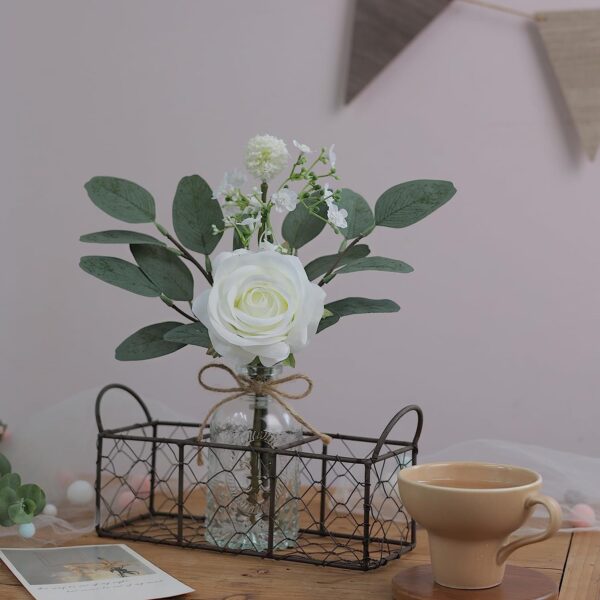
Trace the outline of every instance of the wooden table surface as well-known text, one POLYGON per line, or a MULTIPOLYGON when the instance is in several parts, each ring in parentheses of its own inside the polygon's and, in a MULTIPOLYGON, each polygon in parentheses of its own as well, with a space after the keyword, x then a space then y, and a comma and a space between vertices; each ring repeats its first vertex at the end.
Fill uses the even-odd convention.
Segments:
MULTIPOLYGON (((305 600, 319 599, 336 600, 388 600, 392 599, 390 584, 391 578, 400 569, 429 561, 426 535, 419 531, 417 549, 384 567, 365 573, 332 568, 232 555, 139 542, 128 542, 129 546, 162 569, 195 589, 194 593, 184 596, 186 600, 305 600)), ((513 556, 510 563, 541 570, 560 584, 560 600, 600 600, 600 532, 581 532, 573 534, 562 533, 545 542, 521 548, 513 556)), ((0 600, 23 600, 31 598, 3 563, 0 567, 0 600)), ((72 541, 72 545, 117 543, 119 542, 90 534, 72 541)))

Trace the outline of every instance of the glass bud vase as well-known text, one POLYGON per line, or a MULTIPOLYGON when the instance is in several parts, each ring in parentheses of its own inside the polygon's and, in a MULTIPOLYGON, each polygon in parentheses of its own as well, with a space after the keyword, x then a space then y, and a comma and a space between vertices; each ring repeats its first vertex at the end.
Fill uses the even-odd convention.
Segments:
MULTIPOLYGON (((295 457, 279 456, 279 464, 273 464, 274 455, 265 452, 231 449, 206 448, 208 458, 206 528, 207 541, 222 548, 247 549, 262 552, 268 549, 270 511, 273 506, 273 549, 294 547, 298 534, 299 459, 295 457), (275 469, 275 480, 269 478, 271 468, 275 469), (272 502, 272 489, 276 499, 272 502)), ((248 394, 224 404, 213 415, 210 426, 210 441, 218 443, 257 448, 271 448, 296 442, 302 438, 301 427, 294 418, 269 395, 248 394)), ((279 364, 273 367, 245 366, 238 373, 253 379, 267 381, 277 378, 283 369, 279 364)))

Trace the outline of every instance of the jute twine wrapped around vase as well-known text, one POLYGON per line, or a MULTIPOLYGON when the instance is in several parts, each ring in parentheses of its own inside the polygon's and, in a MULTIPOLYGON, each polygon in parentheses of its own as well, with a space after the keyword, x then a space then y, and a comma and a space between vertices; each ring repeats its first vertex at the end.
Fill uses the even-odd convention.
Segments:
MULTIPOLYGON (((259 380, 235 373, 230 367, 217 363, 212 363, 203 367, 198 374, 198 379, 201 386, 208 391, 231 394, 212 406, 201 425, 197 438, 198 443, 202 442, 203 433, 213 414, 223 405, 245 395, 270 396, 286 410, 290 413, 295 420, 321 439, 325 444, 329 444, 332 440, 330 436, 321 432, 307 421, 289 404, 286 400, 300 400, 307 397, 312 392, 313 382, 309 377, 303 374, 294 374, 284 377, 267 381, 259 380), (203 380, 203 376, 208 369, 219 369, 228 373, 238 384, 234 387, 217 387, 208 384, 203 380), (304 382, 308 385, 303 392, 295 394, 283 391, 280 386, 290 382, 299 380, 304 382)), ((201 449, 196 457, 199 465, 203 464, 201 449)))

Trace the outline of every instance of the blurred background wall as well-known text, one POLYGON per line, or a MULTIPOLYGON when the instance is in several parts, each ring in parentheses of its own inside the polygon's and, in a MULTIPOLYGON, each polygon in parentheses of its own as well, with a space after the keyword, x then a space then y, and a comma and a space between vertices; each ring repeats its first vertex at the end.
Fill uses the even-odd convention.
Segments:
MULTIPOLYGON (((93 175, 120 175, 144 185, 157 198, 160 221, 170 224, 170 205, 179 177, 199 172, 216 188, 224 171, 242 164, 245 141, 255 133, 268 133, 316 146, 336 143, 341 181, 374 202, 381 192, 399 181, 424 177, 452 179, 460 191, 447 206, 408 230, 379 230, 369 242, 374 254, 399 258, 416 267, 412 275, 366 273, 335 280, 328 290, 330 300, 351 295, 395 298, 403 308, 400 314, 351 317, 319 336, 298 359, 298 367, 316 380, 316 392, 299 408, 324 430, 376 434, 400 406, 417 401, 427 412, 423 446, 430 451, 467 438, 506 438, 599 456, 600 224, 600 169, 583 156, 534 29, 524 20, 455 2, 348 107, 341 104, 351 30, 352 2, 345 0, 160 1, 156 0, 1 0, 0 5, 0 162, 3 216, 0 221, 3 270, 0 316, 2 326, 0 418, 16 423, 80 390, 114 381, 125 383, 198 421, 217 398, 199 390, 195 371, 208 360, 201 349, 188 348, 169 356, 142 363, 118 363, 113 358, 114 347, 135 329, 176 316, 157 300, 135 296, 86 276, 77 266, 80 254, 111 254, 111 248, 79 244, 79 234, 121 226, 92 205, 81 186, 93 175)), ((503 0, 505 5, 533 11, 572 8, 570 0, 503 0)), ((323 237, 304 258, 335 250, 333 239, 323 237)), ((600 8, 599 0, 579 0, 577 8, 600 8)))

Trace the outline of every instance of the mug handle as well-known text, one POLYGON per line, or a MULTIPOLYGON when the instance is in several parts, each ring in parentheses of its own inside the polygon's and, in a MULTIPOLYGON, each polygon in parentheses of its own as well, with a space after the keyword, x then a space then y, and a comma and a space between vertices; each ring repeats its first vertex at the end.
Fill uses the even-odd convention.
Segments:
POLYGON ((514 551, 526 545, 543 541, 554 535, 560 527, 562 522, 562 511, 557 501, 549 496, 541 495, 536 495, 528 498, 525 503, 525 508, 528 509, 536 505, 541 505, 545 507, 549 515, 549 521, 545 530, 539 533, 522 537, 502 546, 498 551, 496 560, 498 565, 502 565, 514 551))

